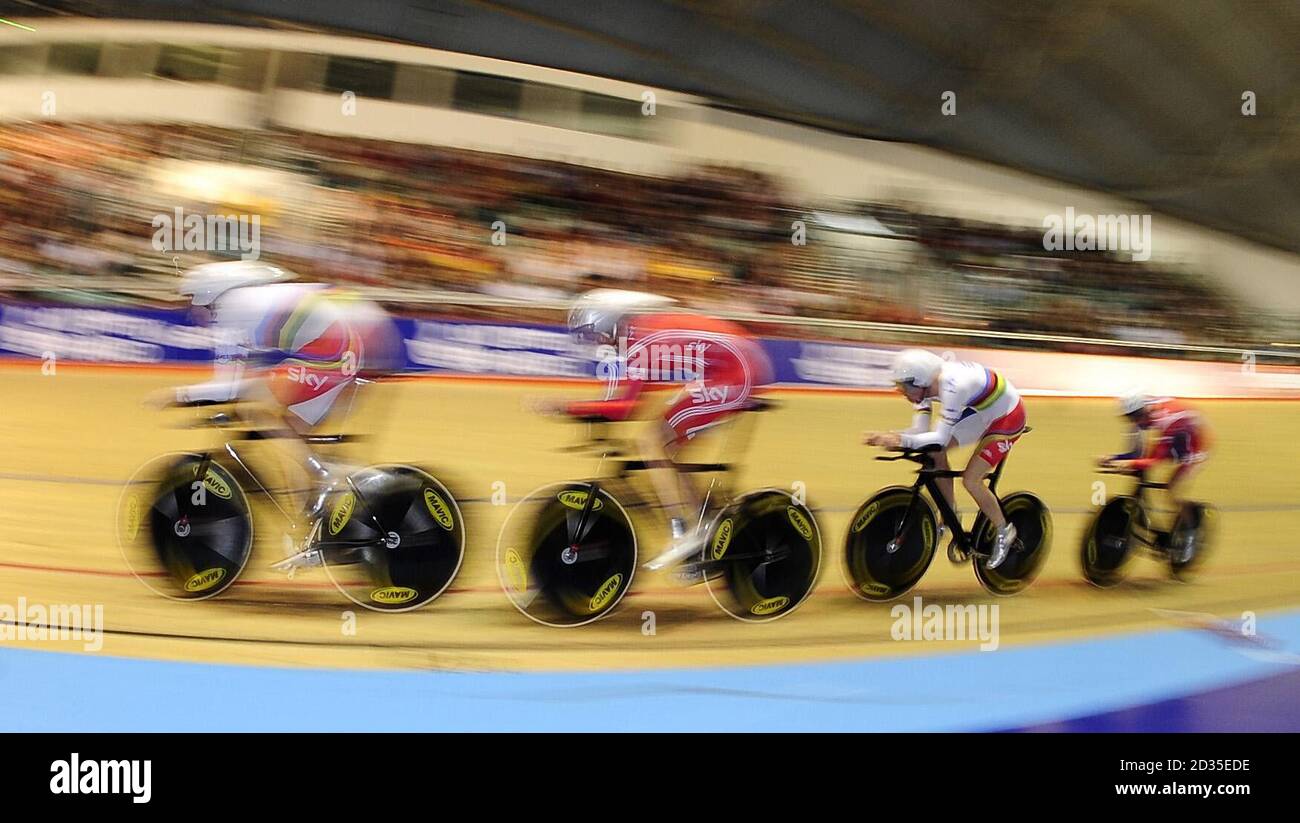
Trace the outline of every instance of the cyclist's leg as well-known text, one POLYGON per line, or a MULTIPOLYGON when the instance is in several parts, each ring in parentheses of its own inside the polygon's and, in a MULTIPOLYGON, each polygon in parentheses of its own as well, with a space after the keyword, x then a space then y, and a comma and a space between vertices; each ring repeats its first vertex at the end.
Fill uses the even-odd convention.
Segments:
POLYGON ((640 451, 649 467, 648 473, 659 498, 661 506, 670 518, 678 518, 684 524, 688 514, 696 504, 694 490, 686 479, 676 470, 675 461, 680 445, 677 435, 663 420, 655 420, 639 436, 640 451))
POLYGON ((743 387, 727 386, 717 394, 725 400, 711 403, 700 403, 691 392, 683 392, 671 399, 657 430, 659 443, 643 443, 643 447, 653 447, 656 455, 662 455, 666 465, 665 470, 655 481, 664 507, 669 513, 672 536, 669 549, 646 565, 653 569, 676 562, 696 551, 702 543, 703 535, 686 533, 690 520, 699 510, 701 502, 686 476, 677 471, 672 461, 682 446, 703 432, 716 426, 744 408, 748 402, 748 393, 743 387))
POLYGON ((240 415, 264 436, 272 440, 290 459, 293 465, 304 470, 314 479, 319 473, 318 467, 313 466, 315 455, 301 439, 306 429, 301 418, 289 412, 280 396, 273 391, 268 375, 261 375, 259 379, 250 380, 241 400, 240 415))
POLYGON ((1180 509, 1187 501, 1186 494, 1196 476, 1204 466, 1203 460, 1181 462, 1168 479, 1167 486, 1168 495, 1176 510, 1180 509))
MULTIPOLYGON (((936 457, 936 469, 950 470, 948 451, 957 446, 965 446, 977 442, 983 435, 993 421, 987 414, 970 413, 955 424, 952 430, 952 438, 943 453, 936 457)), ((955 495, 955 484, 953 478, 937 478, 936 482, 953 510, 957 511, 955 495)), ((965 476, 972 471, 969 463, 963 475, 963 482, 968 490, 970 487, 965 476)))
POLYGON ((981 511, 994 527, 1001 529, 1006 521, 997 498, 987 485, 986 478, 995 468, 977 452, 971 458, 962 475, 963 485, 981 511))
POLYGON ((1015 535, 1015 528, 1006 520, 996 496, 984 480, 1003 460, 1024 431, 1026 419, 1023 404, 1018 402, 1010 412, 990 421, 983 420, 987 413, 977 413, 963 422, 978 423, 983 432, 963 474, 963 484, 984 515, 996 531, 996 541, 987 565, 990 569, 998 567, 1007 557, 1015 535))
POLYGON ((310 520, 323 506, 330 486, 337 478, 302 438, 323 422, 355 383, 355 372, 343 369, 341 363, 319 363, 289 358, 270 370, 262 384, 265 388, 265 407, 277 420, 277 440, 282 450, 307 476, 308 487, 303 509, 304 518, 310 520))

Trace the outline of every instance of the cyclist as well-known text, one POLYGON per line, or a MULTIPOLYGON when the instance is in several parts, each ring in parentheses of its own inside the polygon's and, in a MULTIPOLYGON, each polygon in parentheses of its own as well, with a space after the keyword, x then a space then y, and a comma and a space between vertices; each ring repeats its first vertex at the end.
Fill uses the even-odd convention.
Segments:
POLYGON ((670 309, 675 301, 652 294, 599 288, 580 296, 569 313, 569 333, 584 341, 598 343, 602 375, 609 381, 605 399, 550 406, 576 417, 593 416, 619 421, 634 417, 660 419, 638 439, 663 508, 668 513, 671 539, 667 550, 644 565, 656 571, 701 550, 704 535, 687 535, 687 517, 703 505, 687 478, 676 470, 675 459, 682 446, 703 432, 753 407, 755 393, 774 379, 771 365, 765 353, 743 328, 729 321, 670 309), (681 386, 658 407, 642 403, 643 394, 681 386))
MULTIPOLYGON (((995 544, 986 565, 992 570, 1003 564, 1016 537, 1015 526, 1006 520, 996 497, 984 482, 987 476, 1001 462, 1024 431, 1026 419, 1024 407, 1016 388, 1000 374, 977 363, 948 361, 923 349, 904 349, 896 355, 891 366, 895 387, 913 404, 917 413, 912 427, 904 432, 867 432, 864 437, 866 444, 888 448, 920 449, 930 446, 941 446, 934 458, 935 469, 948 470, 947 450, 956 445, 964 446, 973 444, 977 446, 962 475, 963 485, 996 530, 995 544), (939 424, 931 430, 931 403, 937 399, 940 404, 939 424)), ((952 478, 938 478, 939 486, 950 505, 956 510, 952 478)))
MULTIPOLYGON (((194 321, 211 328, 217 345, 213 380, 177 388, 154 400, 156 405, 191 405, 244 402, 244 415, 288 449, 313 480, 317 491, 314 500, 309 498, 306 513, 309 520, 323 504, 334 475, 300 437, 321 423, 358 379, 369 379, 396 371, 402 366, 402 341, 392 320, 380 306, 326 285, 292 282, 294 275, 282 268, 255 261, 233 261, 201 265, 184 274, 178 291, 191 298, 194 321)), ((304 550, 277 564, 277 568, 319 564, 319 554, 304 550)))
POLYGON ((1128 450, 1124 453, 1100 457, 1098 461, 1099 467, 1139 472, 1147 470, 1164 461, 1174 461, 1178 465, 1166 484, 1172 502, 1181 507, 1186 501, 1184 493, 1207 459, 1210 440, 1208 429, 1199 413, 1178 400, 1167 398, 1154 398, 1142 392, 1133 392, 1118 398, 1119 413, 1131 424, 1128 450), (1149 431, 1153 434, 1144 445, 1144 433, 1149 431))

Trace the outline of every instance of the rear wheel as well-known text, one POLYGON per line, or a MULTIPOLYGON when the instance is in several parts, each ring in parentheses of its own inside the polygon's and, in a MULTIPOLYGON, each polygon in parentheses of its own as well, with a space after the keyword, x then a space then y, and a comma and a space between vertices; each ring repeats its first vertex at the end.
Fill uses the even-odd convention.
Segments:
POLYGON ((812 511, 786 492, 770 489, 746 494, 723 509, 714 520, 706 539, 704 561, 712 567, 705 578, 710 594, 719 607, 737 619, 753 622, 773 620, 790 613, 804 601, 814 588, 820 568, 821 536, 812 511))
POLYGON ((543 625, 568 627, 586 624, 610 614, 630 588, 636 568, 637 545, 634 527, 625 508, 608 489, 595 483, 577 482, 546 486, 530 494, 512 511, 498 541, 497 571, 504 591, 518 610, 543 625))
POLYGON ((465 540, 463 517, 452 494, 443 484, 423 469, 404 465, 384 465, 365 468, 350 475, 328 500, 314 547, 321 551, 327 573, 343 594, 360 606, 384 612, 407 611, 429 603, 443 593, 453 581, 463 561, 465 540))
POLYGON ((1184 581, 1190 580, 1196 570, 1203 561, 1211 546, 1213 528, 1216 515, 1214 510, 1200 503, 1185 503, 1181 508, 1170 531, 1169 546, 1169 558, 1171 572, 1175 578, 1184 581))
POLYGON ((854 513, 844 545, 846 574, 851 588, 859 597, 872 602, 890 601, 904 594, 919 582, 933 559, 937 543, 936 517, 930 503, 913 489, 899 486, 883 490, 867 500, 854 513))
POLYGON ((1028 492, 1016 492, 1001 499, 1000 503, 1006 519, 1015 526, 1017 535, 1006 559, 995 569, 988 568, 988 555, 992 551, 997 531, 988 520, 981 518, 975 528, 977 553, 973 566, 977 578, 987 591, 995 595, 1006 596, 1016 594, 1032 583, 1042 568, 1050 551, 1053 532, 1051 514, 1040 498, 1028 492))
POLYGON ((1150 530, 1146 512, 1137 499, 1129 496, 1120 496, 1111 499, 1097 512, 1085 533, 1081 550, 1081 564, 1085 578, 1091 583, 1102 588, 1113 586, 1121 581, 1128 562, 1134 554, 1133 550, 1137 540, 1134 532, 1150 530))
POLYGON ((204 454, 165 455, 148 462, 131 477, 120 499, 117 523, 119 544, 128 565, 137 578, 156 593, 178 600, 204 600, 222 593, 233 584, 246 565, 253 547, 253 523, 247 498, 231 472, 204 454))

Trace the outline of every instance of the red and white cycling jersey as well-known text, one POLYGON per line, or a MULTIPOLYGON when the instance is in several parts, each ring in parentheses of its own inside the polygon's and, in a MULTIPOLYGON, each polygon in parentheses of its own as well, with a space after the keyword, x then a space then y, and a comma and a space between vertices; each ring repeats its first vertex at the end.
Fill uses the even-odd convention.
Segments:
POLYGON ((931 429, 931 400, 926 400, 915 407, 917 412, 912 428, 903 434, 902 445, 907 448, 917 449, 935 445, 946 447, 953 441, 962 446, 977 444, 979 457, 995 467, 1006 455, 1025 430, 1026 418, 1024 406, 1016 388, 1000 374, 977 363, 948 361, 943 364, 938 379, 939 424, 931 429))
POLYGON ((1210 440, 1207 428, 1198 412, 1176 399, 1163 398, 1148 404, 1146 421, 1134 427, 1131 436, 1131 448, 1126 454, 1115 455, 1115 459, 1133 460, 1134 468, 1147 469, 1162 461, 1171 461, 1186 465, 1203 462, 1207 457, 1210 440), (1144 448, 1143 432, 1151 432, 1144 448))
POLYGON ((570 404, 566 411, 577 416, 596 415, 619 421, 630 416, 643 392, 681 386, 681 391, 671 399, 663 417, 677 440, 685 440, 737 412, 747 410, 757 389, 773 382, 773 369, 764 351, 741 326, 731 322, 705 316, 675 313, 662 313, 635 317, 621 342, 616 364, 604 364, 612 383, 607 399, 570 404))

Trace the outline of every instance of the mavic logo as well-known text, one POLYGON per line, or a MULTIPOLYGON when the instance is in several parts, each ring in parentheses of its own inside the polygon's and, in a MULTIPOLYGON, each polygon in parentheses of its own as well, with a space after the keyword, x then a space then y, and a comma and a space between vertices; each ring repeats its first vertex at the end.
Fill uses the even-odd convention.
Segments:
MULTIPOLYGON (((581 490, 566 490, 559 493, 557 497, 561 504, 571 509, 580 510, 584 508, 588 498, 588 492, 581 490)), ((592 502, 592 511, 599 511, 603 506, 601 498, 595 498, 592 502)))
POLYGON ((733 533, 734 526, 731 518, 727 518, 719 526, 713 541, 711 553, 712 559, 717 560, 721 559, 725 554, 729 546, 733 533))
POLYGON ((141 502, 139 496, 134 495, 128 498, 126 506, 125 525, 128 539, 134 540, 138 534, 142 521, 141 502))
POLYGON ((390 603, 397 604, 404 603, 413 599, 418 595, 417 591, 408 587, 392 586, 375 589, 368 595, 372 601, 379 603, 390 603))
POLYGON ((808 520, 799 510, 792 506, 787 506, 787 515, 790 522, 799 533, 806 540, 811 540, 813 535, 813 530, 808 520))
POLYGON ((873 502, 863 510, 863 511, 855 520, 850 531, 854 533, 860 532, 874 516, 877 512, 879 508, 879 502, 873 502))
POLYGON ((454 527, 454 521, 444 500, 433 489, 425 488, 423 492, 424 501, 428 510, 442 528, 451 531, 454 527))
POLYGON ((226 570, 220 567, 214 567, 197 573, 188 578, 184 585, 185 592, 196 593, 208 590, 225 578, 226 570))
POLYGON ((346 492, 339 500, 334 508, 329 521, 329 530, 331 535, 337 535, 351 518, 355 504, 355 495, 351 492, 346 492))
POLYGON ((297 366, 293 366, 288 369, 287 375, 290 381, 306 385, 313 390, 318 390, 323 386, 326 381, 326 376, 314 373, 305 367, 297 366))
POLYGON ((623 578, 622 574, 617 573, 605 581, 605 582, 593 597, 589 600, 589 610, 594 613, 607 605, 614 596, 619 590, 623 578))
MULTIPOLYGON (((209 467, 204 477, 203 484, 209 491, 221 498, 227 500, 231 499, 233 493, 230 485, 210 467, 209 467)), ((195 473, 197 473, 199 467, 195 465, 195 473)))
POLYGON ((526 592, 528 588, 527 568, 517 550, 510 548, 505 552, 505 574, 515 591, 522 593, 526 592))
POLYGON ((783 596, 779 596, 762 600, 751 607, 750 612, 756 616, 765 616, 770 615, 784 608, 790 603, 790 598, 783 596))

